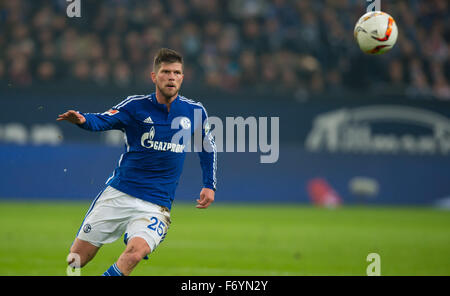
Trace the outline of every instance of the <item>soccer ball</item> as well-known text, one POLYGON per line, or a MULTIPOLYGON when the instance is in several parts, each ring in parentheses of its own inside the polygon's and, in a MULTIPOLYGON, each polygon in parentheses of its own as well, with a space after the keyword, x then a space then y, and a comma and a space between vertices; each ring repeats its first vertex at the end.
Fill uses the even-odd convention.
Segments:
POLYGON ((354 36, 361 50, 366 53, 375 55, 378 54, 383 54, 389 51, 396 43, 398 32, 397 26, 395 20, 387 13, 379 11, 372 11, 363 15, 356 24, 354 30, 354 36))

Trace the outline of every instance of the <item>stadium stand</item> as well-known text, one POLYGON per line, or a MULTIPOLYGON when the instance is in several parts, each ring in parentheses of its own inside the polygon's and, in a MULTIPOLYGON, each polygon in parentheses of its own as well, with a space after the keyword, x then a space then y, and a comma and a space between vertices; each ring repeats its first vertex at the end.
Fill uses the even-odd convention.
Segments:
POLYGON ((345 94, 365 90, 382 95, 400 95, 415 99, 450 100, 450 76, 449 43, 450 39, 449 2, 445 0, 421 1, 383 1, 382 6, 396 19, 399 29, 399 42, 389 55, 374 58, 361 53, 353 39, 353 25, 365 9, 366 1, 346 0, 303 0, 299 1, 279 0, 233 0, 229 1, 211 0, 134 1, 130 0, 82 1, 82 14, 80 18, 68 18, 66 14, 67 2, 63 0, 35 1, 0 1, 0 87, 14 87, 19 88, 66 83, 97 87, 115 87, 124 88, 148 85, 154 51, 161 47, 169 47, 183 52, 186 60, 185 85, 200 85, 235 92, 245 89, 263 93, 269 90, 292 93, 301 101, 315 94, 345 94), (388 60, 389 67, 382 66, 379 59, 388 60))

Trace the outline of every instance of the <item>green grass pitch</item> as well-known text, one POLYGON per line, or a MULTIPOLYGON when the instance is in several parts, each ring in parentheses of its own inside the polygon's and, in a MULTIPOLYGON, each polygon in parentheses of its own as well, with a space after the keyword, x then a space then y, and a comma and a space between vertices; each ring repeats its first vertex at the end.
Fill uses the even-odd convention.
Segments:
MULTIPOLYGON (((172 212, 172 223, 165 241, 150 255, 150 259, 140 263, 131 275, 333 275, 366 275, 366 269, 369 264, 366 260, 368 253, 379 253, 381 261, 381 275, 450 275, 450 212, 431 208, 377 207, 348 206, 332 210, 302 205, 283 205, 221 204, 217 202, 206 210, 195 209, 195 204, 175 203, 172 212)), ((13 202, 0 202, 0 275, 66 275, 65 259, 69 248, 89 206, 89 202, 59 202, 55 203, 13 202)), ((117 258, 124 248, 123 242, 119 240, 114 243, 102 247, 94 260, 81 270, 81 275, 101 275, 117 258)))

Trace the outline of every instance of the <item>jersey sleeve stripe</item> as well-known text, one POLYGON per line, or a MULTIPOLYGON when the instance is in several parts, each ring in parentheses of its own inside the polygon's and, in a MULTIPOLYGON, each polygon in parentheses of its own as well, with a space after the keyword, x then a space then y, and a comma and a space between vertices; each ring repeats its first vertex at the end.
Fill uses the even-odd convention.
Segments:
POLYGON ((213 149, 213 184, 214 188, 216 188, 217 178, 216 180, 217 162, 217 150, 214 139, 213 138, 211 134, 210 135, 209 133, 208 138, 210 141, 211 145, 213 149))
POLYGON ((119 103, 112 108, 118 109, 116 108, 118 108, 123 104, 134 98, 138 97, 142 97, 142 95, 135 95, 133 96, 129 96, 124 100, 119 103))
POLYGON ((134 96, 130 96, 126 99, 120 103, 113 107, 113 108, 118 110, 126 105, 131 102, 137 100, 146 99, 150 97, 149 95, 136 95, 134 96))

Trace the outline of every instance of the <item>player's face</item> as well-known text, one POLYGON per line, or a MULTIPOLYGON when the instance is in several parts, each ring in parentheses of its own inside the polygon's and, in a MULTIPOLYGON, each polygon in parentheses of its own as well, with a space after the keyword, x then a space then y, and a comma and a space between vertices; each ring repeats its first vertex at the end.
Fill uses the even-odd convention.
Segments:
POLYGON ((151 73, 153 82, 155 83, 157 89, 163 96, 167 98, 171 98, 177 95, 182 83, 184 75, 183 74, 182 63, 161 63, 160 67, 156 73, 154 72, 151 73))

